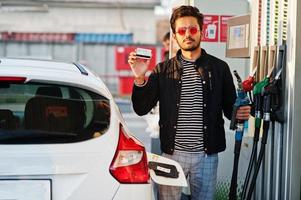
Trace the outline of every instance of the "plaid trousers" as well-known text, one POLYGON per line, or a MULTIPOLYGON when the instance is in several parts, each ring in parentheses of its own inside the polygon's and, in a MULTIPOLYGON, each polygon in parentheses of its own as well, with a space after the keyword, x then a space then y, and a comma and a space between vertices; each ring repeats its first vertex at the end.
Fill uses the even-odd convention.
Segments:
MULTIPOLYGON (((214 199, 217 176, 218 154, 208 155, 202 152, 198 153, 192 153, 175 151, 173 155, 162 153, 164 157, 172 159, 178 162, 182 167, 186 177, 188 177, 191 194, 191 200, 212 200, 214 199)), ((182 187, 169 186, 163 185, 159 185, 159 200, 180 200, 181 198, 182 187)))

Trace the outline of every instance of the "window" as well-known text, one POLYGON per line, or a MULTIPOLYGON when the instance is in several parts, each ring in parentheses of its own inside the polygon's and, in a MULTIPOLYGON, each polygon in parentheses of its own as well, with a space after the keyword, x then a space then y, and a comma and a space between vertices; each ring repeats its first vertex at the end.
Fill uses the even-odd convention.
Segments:
POLYGON ((82 141, 98 137, 105 134, 110 124, 110 105, 109 100, 101 95, 82 89, 69 86, 47 84, 32 83, 28 84, 0 84, 0 144, 17 144, 68 143, 82 141))

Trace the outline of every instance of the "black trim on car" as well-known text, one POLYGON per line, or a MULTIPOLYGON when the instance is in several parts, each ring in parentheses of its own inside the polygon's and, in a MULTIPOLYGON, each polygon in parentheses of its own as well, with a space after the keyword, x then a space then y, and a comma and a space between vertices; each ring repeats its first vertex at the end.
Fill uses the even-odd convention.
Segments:
POLYGON ((78 63, 74 63, 76 62, 72 63, 78 68, 81 73, 81 74, 86 75, 88 75, 88 73, 85 69, 82 64, 78 63))

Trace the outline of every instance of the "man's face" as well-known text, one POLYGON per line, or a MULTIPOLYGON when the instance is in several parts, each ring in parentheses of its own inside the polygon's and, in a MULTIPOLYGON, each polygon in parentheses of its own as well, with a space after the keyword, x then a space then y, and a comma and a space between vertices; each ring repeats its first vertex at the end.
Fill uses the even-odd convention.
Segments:
POLYGON ((175 34, 173 35, 177 42, 180 48, 185 51, 193 51, 200 47, 201 38, 202 34, 202 31, 201 31, 196 18, 194 17, 187 16, 187 17, 178 18, 175 23, 175 34))
POLYGON ((170 41, 171 40, 167 39, 163 41, 162 44, 163 46, 165 51, 169 51, 170 45, 170 41))

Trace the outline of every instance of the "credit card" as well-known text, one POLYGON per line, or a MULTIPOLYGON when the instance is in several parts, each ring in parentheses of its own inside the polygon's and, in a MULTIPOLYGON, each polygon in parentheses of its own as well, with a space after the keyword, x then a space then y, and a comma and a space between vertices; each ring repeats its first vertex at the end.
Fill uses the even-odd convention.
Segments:
POLYGON ((152 50, 148 49, 141 48, 137 48, 136 51, 136 56, 139 58, 146 59, 150 59, 152 55, 152 50))

